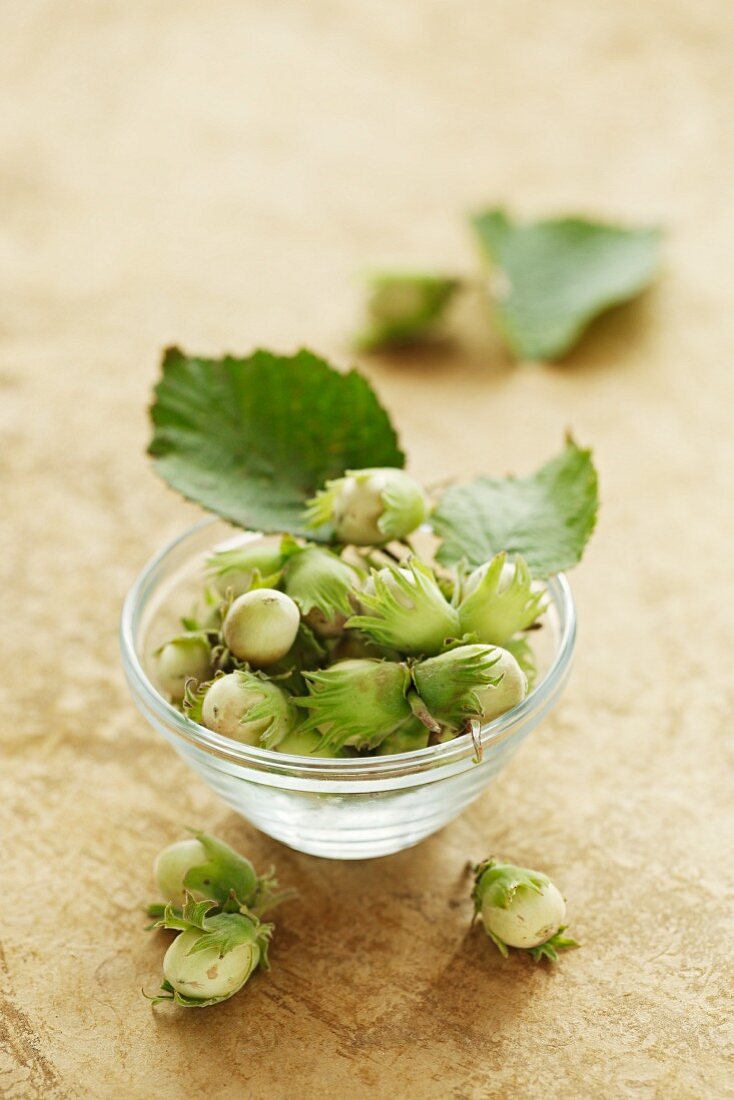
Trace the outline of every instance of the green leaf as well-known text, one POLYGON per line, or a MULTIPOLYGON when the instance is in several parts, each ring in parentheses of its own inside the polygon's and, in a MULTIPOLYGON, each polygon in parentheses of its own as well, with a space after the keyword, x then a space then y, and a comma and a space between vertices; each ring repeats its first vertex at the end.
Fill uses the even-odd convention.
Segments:
POLYGON ((449 303, 460 286, 458 278, 437 273, 395 272, 370 273, 366 278, 367 292, 366 312, 367 326, 357 338, 356 345, 362 350, 368 351, 386 347, 396 347, 414 344, 434 335, 449 303))
POLYGON ((519 359, 557 359, 570 350, 593 319, 607 309, 637 296, 653 279, 660 263, 661 231, 654 227, 628 228, 572 217, 529 223, 513 222, 501 209, 491 209, 472 217, 472 225, 495 275, 493 297, 496 322, 505 342, 519 359))
MULTIPOLYGON (((266 533, 287 531, 304 535, 303 506, 328 479, 341 476, 345 470, 377 465, 403 467, 404 459, 388 416, 365 378, 353 370, 342 374, 306 349, 287 357, 261 350, 244 359, 227 356, 219 360, 191 357, 176 349, 168 349, 163 356, 162 373, 151 411, 154 432, 149 448, 159 474, 184 496, 237 525, 266 533)), ((328 539, 329 531, 308 537, 328 539)))
POLYGON ((443 494, 432 516, 433 529, 442 540, 436 559, 449 566, 465 559, 470 568, 481 565, 501 551, 522 555, 536 578, 543 578, 570 568, 579 562, 595 526, 598 508, 598 481, 590 450, 580 449, 569 436, 563 451, 534 474, 525 478, 503 478, 481 477, 465 484, 450 487, 443 494))

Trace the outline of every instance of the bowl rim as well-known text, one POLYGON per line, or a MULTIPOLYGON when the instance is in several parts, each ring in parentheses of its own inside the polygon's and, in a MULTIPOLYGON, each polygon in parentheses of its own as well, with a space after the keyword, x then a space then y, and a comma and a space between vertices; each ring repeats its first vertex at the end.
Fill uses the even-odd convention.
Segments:
MULTIPOLYGON (((437 768, 474 758, 476 750, 471 735, 465 734, 441 744, 388 756, 335 758, 293 755, 236 742, 197 723, 179 711, 161 695, 146 673, 137 651, 136 634, 139 618, 148 600, 157 588, 156 579, 170 557, 188 541, 205 529, 227 521, 212 515, 193 525, 168 542, 148 559, 125 596, 120 619, 119 638, 123 666, 135 703, 157 727, 209 755, 246 768, 309 778, 365 780, 394 777, 437 768)), ((482 727, 479 738, 483 752, 520 733, 538 714, 542 717, 562 688, 569 672, 575 646, 577 625, 575 605, 570 585, 565 574, 559 573, 544 581, 559 614, 560 634, 554 657, 545 675, 518 705, 482 727)), ((241 529, 244 534, 256 537, 270 537, 262 533, 241 529)))

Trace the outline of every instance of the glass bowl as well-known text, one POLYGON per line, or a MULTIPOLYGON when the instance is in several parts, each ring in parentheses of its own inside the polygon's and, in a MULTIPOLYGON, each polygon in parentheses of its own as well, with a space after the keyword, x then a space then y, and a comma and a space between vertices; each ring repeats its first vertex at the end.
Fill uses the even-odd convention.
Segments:
POLYGON ((294 756, 241 744, 202 727, 179 712, 156 689, 150 669, 151 652, 167 637, 177 632, 180 615, 190 611, 205 557, 215 549, 261 537, 241 532, 233 539, 233 529, 217 520, 205 520, 169 544, 146 565, 126 597, 121 617, 121 646, 123 666, 134 702, 153 728, 160 731, 196 773, 234 809, 259 829, 297 850, 326 858, 359 859, 381 856, 415 845, 454 819, 488 787, 527 736, 557 703, 567 680, 575 642, 575 609, 569 584, 562 574, 547 582, 550 605, 542 630, 532 637, 542 639, 537 684, 522 703, 481 729, 481 760, 470 735, 413 752, 382 757, 329 759, 294 756))

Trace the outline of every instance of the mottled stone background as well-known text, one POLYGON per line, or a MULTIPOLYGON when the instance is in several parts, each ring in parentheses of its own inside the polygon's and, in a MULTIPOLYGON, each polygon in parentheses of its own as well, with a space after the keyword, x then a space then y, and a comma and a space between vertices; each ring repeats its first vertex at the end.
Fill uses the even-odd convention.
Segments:
POLYGON ((734 167, 734 12, 729 1, 521 0, 337 2, 333 0, 27 0, 0 6, 0 284, 2 701, 0 1079, 2 1097, 263 1098, 718 1097, 730 1094, 732 802, 732 490, 734 167), (577 668, 561 706, 470 813, 416 850, 358 866, 320 861, 282 849, 227 811, 144 724, 129 702, 119 666, 115 629, 122 596, 148 555, 198 516, 155 478, 145 457, 146 408, 162 345, 173 342, 206 353, 307 344, 347 364, 346 336, 356 307, 355 270, 386 259, 464 266, 473 257, 461 213, 496 200, 527 214, 581 210, 668 227, 665 274, 652 294, 602 321, 562 367, 514 366, 480 328, 465 351, 361 363, 394 415, 418 477, 531 470, 557 449, 566 426, 595 447, 604 489, 601 525, 574 583, 581 623, 577 668), (300 888, 303 900, 282 910, 270 975, 256 978, 245 994, 205 1014, 152 1011, 139 989, 157 984, 162 942, 143 933, 140 906, 151 892, 150 859, 190 821, 215 830, 300 888), (548 869, 567 892, 574 931, 585 944, 553 972, 499 955, 469 924, 462 863, 494 850, 548 869))

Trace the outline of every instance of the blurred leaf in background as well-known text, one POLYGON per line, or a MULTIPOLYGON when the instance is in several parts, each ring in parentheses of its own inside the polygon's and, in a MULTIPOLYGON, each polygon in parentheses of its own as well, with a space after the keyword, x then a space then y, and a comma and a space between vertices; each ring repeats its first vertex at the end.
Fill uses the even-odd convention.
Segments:
POLYGON ((490 267, 490 289, 494 315, 500 334, 513 354, 520 359, 557 359, 569 351, 595 317, 613 306, 632 299, 650 284, 659 266, 662 233, 658 228, 627 228, 571 217, 524 223, 511 220, 502 209, 489 209, 472 217, 472 225, 490 267))
POLYGON ((365 327, 355 340, 358 349, 368 351, 386 347, 407 346, 437 335, 448 306, 460 286, 460 280, 453 276, 437 273, 399 272, 372 272, 365 277, 367 294, 365 327))

